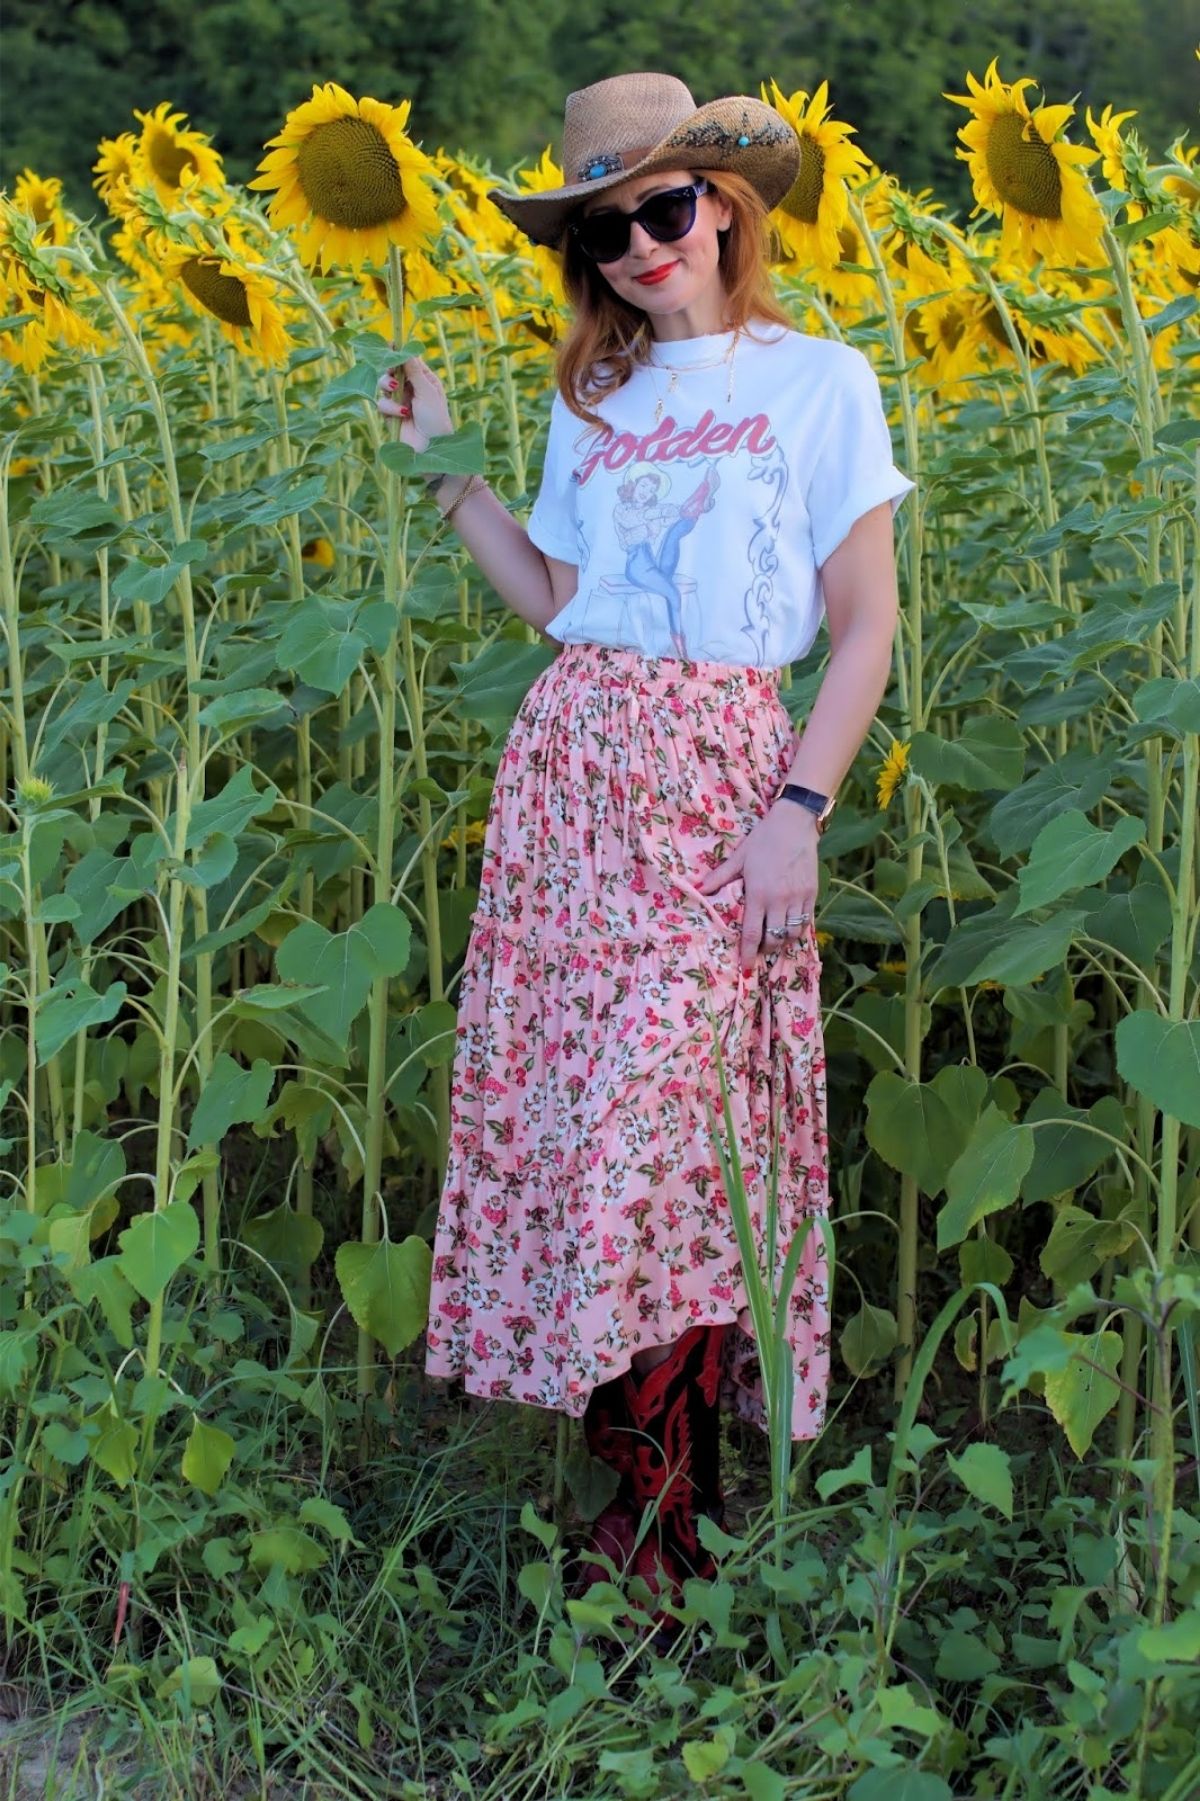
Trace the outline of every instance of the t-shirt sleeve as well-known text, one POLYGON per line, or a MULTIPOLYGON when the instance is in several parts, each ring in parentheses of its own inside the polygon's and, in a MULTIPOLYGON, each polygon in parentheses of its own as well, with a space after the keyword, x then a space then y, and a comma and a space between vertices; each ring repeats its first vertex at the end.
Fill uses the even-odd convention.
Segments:
POLYGON ((885 500, 890 501, 894 516, 904 496, 917 485, 895 465, 889 427, 884 412, 879 381, 871 361, 855 346, 847 346, 851 353, 836 373, 825 430, 806 494, 816 564, 819 569, 859 517, 885 500))
POLYGON ((557 393, 552 406, 541 485, 527 524, 528 534, 534 545, 544 553, 566 563, 579 564, 579 554, 576 524, 576 492, 573 484, 572 425, 579 425, 557 393))

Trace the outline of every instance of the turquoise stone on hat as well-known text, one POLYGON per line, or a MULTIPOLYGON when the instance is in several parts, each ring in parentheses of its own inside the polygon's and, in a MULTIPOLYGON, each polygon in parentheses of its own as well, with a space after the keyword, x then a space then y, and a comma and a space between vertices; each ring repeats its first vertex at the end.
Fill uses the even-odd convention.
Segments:
POLYGON ((738 145, 743 147, 748 145, 750 141, 748 135, 742 134, 737 141, 738 145))
POLYGON ((591 166, 588 172, 589 178, 598 178, 602 176, 607 172, 604 163, 598 162, 591 166))

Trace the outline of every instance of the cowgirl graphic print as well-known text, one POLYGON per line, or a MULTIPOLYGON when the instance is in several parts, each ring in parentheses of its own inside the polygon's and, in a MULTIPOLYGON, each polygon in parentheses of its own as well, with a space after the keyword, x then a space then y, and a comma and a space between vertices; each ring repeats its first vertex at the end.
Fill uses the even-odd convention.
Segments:
POLYGON ((877 376, 865 355, 854 346, 754 322, 734 340, 733 332, 654 344, 654 364, 637 368, 626 386, 593 408, 605 423, 602 432, 573 415, 557 393, 553 401, 542 483, 527 526, 531 540, 543 553, 579 567, 578 591, 545 630, 563 643, 606 643, 654 655, 775 668, 802 657, 813 643, 824 609, 819 568, 863 513, 886 500, 894 512, 914 484, 895 464, 877 376))

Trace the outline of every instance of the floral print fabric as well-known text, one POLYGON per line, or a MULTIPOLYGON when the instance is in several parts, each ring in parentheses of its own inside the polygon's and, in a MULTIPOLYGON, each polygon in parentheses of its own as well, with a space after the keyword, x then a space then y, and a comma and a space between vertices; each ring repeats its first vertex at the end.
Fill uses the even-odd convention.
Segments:
POLYGON ((829 1209, 825 1068, 819 1008, 820 961, 813 927, 760 951, 747 977, 738 956, 744 882, 736 876, 710 896, 696 891, 700 875, 724 859, 772 804, 795 756, 798 737, 779 696, 777 669, 646 656, 629 648, 569 643, 528 689, 503 750, 488 814, 480 894, 461 978, 448 1162, 436 1229, 425 1369, 434 1376, 463 1378, 468 1393, 583 1415, 592 1388, 627 1369, 637 1349, 676 1341, 691 1325, 728 1322, 722 1403, 765 1430, 761 1383, 733 1221, 704 1100, 725 1139, 713 1025, 715 1021, 761 1268, 773 1140, 778 1137, 779 1272, 796 1229, 813 1217, 794 1288, 787 1331, 795 1368, 792 1438, 813 1439, 824 1425, 829 1363, 827 1264, 817 1217, 829 1209))

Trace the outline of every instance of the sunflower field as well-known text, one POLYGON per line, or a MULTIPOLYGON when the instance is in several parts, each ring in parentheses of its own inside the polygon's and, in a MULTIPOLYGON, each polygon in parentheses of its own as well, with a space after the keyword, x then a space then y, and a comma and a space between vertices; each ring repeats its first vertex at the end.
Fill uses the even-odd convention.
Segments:
MULTIPOLYGON (((775 283, 799 330, 860 345, 879 372, 900 465, 919 485, 897 522, 901 604, 892 683, 823 840, 818 926, 833 1146, 834 1378, 829 1427, 791 1461, 729 1421, 729 1519, 711 1534, 719 1578, 689 1584, 683 1637, 663 1656, 626 1625, 629 1597, 608 1584, 568 1597, 570 1535, 607 1499, 575 1429, 537 1410, 465 1401, 422 1376, 430 1245, 446 1155, 457 980, 470 931, 493 776, 514 712, 555 648, 492 594, 415 479, 432 466, 482 473, 520 518, 533 501, 565 312, 557 257, 524 241, 486 196, 498 178, 470 155, 422 150, 408 108, 321 85, 285 119, 248 188, 227 181, 218 149, 165 101, 98 148, 91 219, 66 211, 59 179, 27 169, 0 200, 0 796, 0 1092, 4 1196, 0 1211, 0 1761, 9 1795, 567 1798, 844 1797, 849 1801, 1186 1801, 1200 1792, 1200 906, 1200 145, 1144 143, 1128 113, 1036 104, 992 65, 944 101, 977 202, 965 225, 876 166, 819 88, 762 90, 802 139, 801 175, 772 217, 775 283), (457 426, 428 462, 400 443, 373 401, 380 372, 419 352, 444 379, 457 426)), ((822 640, 782 689, 800 724, 821 681, 822 640)), ((519 179, 531 191, 562 182, 549 151, 519 179)))

